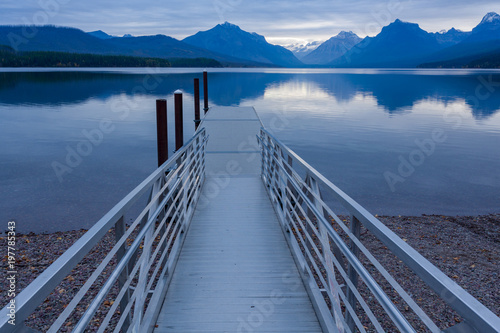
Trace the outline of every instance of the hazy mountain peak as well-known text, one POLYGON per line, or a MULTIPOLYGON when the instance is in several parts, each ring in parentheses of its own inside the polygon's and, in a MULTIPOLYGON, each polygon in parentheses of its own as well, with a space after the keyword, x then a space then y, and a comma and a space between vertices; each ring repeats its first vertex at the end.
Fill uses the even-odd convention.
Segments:
POLYGON ((396 26, 408 26, 419 27, 419 24, 411 22, 405 21, 402 20, 398 18, 392 23, 387 26, 387 27, 396 26))
POLYGON ((457 29, 453 27, 452 28, 448 30, 444 29, 438 32, 437 34, 441 34, 442 35, 447 34, 464 33, 462 30, 457 29))
POLYGON ((206 31, 201 31, 192 36, 187 37, 182 41, 191 45, 234 57, 247 60, 263 63, 273 64, 283 66, 297 66, 302 63, 294 56, 292 52, 280 46, 269 44, 264 37, 256 33, 252 33, 242 30, 239 26, 226 22, 206 31))
POLYGON ((237 25, 231 23, 227 21, 223 23, 218 25, 212 29, 210 30, 216 30, 228 36, 234 36, 235 34, 241 36, 246 35, 250 35, 252 36, 259 42, 267 43, 265 37, 254 32, 250 33, 243 30, 237 25))
POLYGON ((400 20, 401 19, 396 19, 394 22, 383 28, 396 27, 414 27, 419 28, 419 25, 416 23, 409 22, 400 20))
POLYGON ((495 12, 488 12, 483 18, 480 24, 490 23, 494 23, 500 22, 500 15, 495 12))
POLYGON ((417 23, 406 22, 399 19, 396 19, 394 22, 382 28, 381 33, 376 37, 389 38, 395 38, 398 40, 405 40, 408 35, 419 35, 423 38, 428 38, 429 33, 422 29, 420 27, 417 23))
POLYGON ((311 42, 299 42, 286 45, 284 47, 289 50, 293 52, 293 53, 297 58, 301 59, 313 51, 323 43, 325 41, 315 41, 311 42))
POLYGON ((87 32, 87 34, 88 34, 95 37, 103 40, 112 38, 114 37, 106 33, 101 30, 96 30, 98 31, 87 32))
POLYGON ((443 30, 435 34, 436 39, 439 43, 445 47, 448 47, 459 43, 466 39, 470 34, 470 32, 464 32, 460 30, 453 28, 452 28, 448 30, 443 30))
POLYGON ((472 35, 468 38, 467 42, 474 42, 500 39, 500 15, 494 12, 490 12, 484 16, 482 20, 472 31, 472 35))
POLYGON ((354 36, 359 38, 356 34, 351 31, 345 32, 347 31, 341 31, 336 37, 341 39, 345 39, 354 37, 354 36))
POLYGON ((241 30, 239 26, 231 23, 227 21, 224 22, 224 23, 217 25, 223 28, 229 29, 228 28, 232 29, 236 29, 241 30))
POLYGON ((319 46, 314 50, 308 54, 304 56, 301 60, 309 64, 326 64, 344 55, 348 51, 362 40, 361 38, 351 31, 347 32, 342 30, 340 33, 326 41, 319 46))

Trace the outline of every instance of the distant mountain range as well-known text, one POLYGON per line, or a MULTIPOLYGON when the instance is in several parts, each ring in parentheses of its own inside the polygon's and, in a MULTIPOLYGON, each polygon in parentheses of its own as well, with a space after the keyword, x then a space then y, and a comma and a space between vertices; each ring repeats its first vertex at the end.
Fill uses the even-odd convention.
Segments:
POLYGON ((7 45, 18 51, 48 51, 113 55, 120 55, 169 59, 180 58, 211 58, 227 66, 269 66, 264 64, 234 57, 193 46, 168 36, 162 35, 135 37, 113 37, 101 32, 86 33, 78 29, 50 26, 36 27, 36 33, 30 31, 30 35, 26 34, 27 28, 32 29, 32 27, 18 26, 0 26, 0 45, 7 45), (25 35, 32 38, 24 37, 25 35))
POLYGON ((471 56, 480 58, 500 48, 500 15, 493 13, 488 13, 479 24, 470 32, 463 32, 453 29, 443 33, 429 33, 421 29, 418 24, 405 22, 398 20, 383 28, 378 36, 365 38, 342 56, 327 64, 334 67, 415 67, 424 63, 439 62, 471 56))
POLYGON ((305 67, 309 66, 334 67, 442 67, 498 67, 500 52, 500 15, 492 12, 487 14, 471 32, 464 32, 453 28, 447 31, 430 33, 420 28, 418 24, 397 20, 385 27, 377 36, 361 39, 355 33, 343 31, 323 43, 315 42, 304 45, 290 45, 286 48, 268 43, 264 37, 254 32, 250 33, 233 24, 226 22, 206 31, 202 31, 181 41, 165 35, 135 37, 128 35, 121 37, 111 36, 100 30, 87 33, 77 29, 50 26, 36 27, 14 26, 0 26, 0 44, 12 47, 18 51, 48 51, 152 57, 168 59, 179 58, 210 58, 218 61, 225 66, 254 66, 305 67))
POLYGON ((309 54, 320 46, 323 42, 321 41, 312 41, 314 42, 304 43, 294 43, 286 45, 284 45, 284 47, 291 51, 296 57, 300 60, 304 57, 309 54))

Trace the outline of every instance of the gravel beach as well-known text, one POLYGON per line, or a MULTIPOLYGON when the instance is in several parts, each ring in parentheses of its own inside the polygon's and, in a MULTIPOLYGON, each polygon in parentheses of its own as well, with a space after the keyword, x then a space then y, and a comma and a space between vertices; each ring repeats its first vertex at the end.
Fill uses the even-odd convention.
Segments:
MULTIPOLYGON (((377 216, 381 221, 456 282, 496 314, 500 317, 500 285, 499 281, 500 263, 500 213, 480 216, 443 216, 433 215, 388 217, 390 216, 377 216)), ((16 266, 17 272, 16 293, 20 292, 79 238, 84 234, 85 230, 72 231, 47 234, 33 234, 17 235, 16 252, 16 266)), ((66 305, 73 294, 77 292, 74 280, 87 275, 112 245, 114 240, 114 236, 111 232, 92 252, 88 259, 80 264, 70 276, 66 278, 63 282, 35 314, 26 321, 29 326, 43 332, 47 330, 52 313, 56 313, 66 305)), ((9 302, 7 274, 8 268, 8 260, 5 251, 1 262, 0 284, 0 304, 3 308, 9 302)), ((452 313, 434 311, 433 319, 447 324, 456 319, 452 313)), ((7 248, 7 238, 3 234, 0 238, 5 250, 7 248)), ((370 244, 370 239, 365 239, 366 244, 370 244)), ((404 270, 396 274, 406 274, 404 270)), ((376 246, 374 242, 373 248, 376 252, 376 246)))

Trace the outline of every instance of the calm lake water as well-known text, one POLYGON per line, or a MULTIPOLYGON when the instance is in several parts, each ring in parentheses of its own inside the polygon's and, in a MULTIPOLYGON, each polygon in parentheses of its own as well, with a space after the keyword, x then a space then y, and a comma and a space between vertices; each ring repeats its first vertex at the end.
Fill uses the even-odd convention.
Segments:
MULTIPOLYGON (((500 72, 488 71, 391 70, 209 70, 210 105, 254 106, 266 127, 313 166, 372 213, 398 215, 440 214, 462 215, 500 213, 500 72)), ((0 230, 6 229, 8 220, 16 220, 18 230, 38 232, 88 228, 156 168, 155 98, 168 99, 169 117, 173 121, 173 91, 181 88, 184 92, 186 140, 193 133, 193 78, 200 77, 201 70, 166 69, 54 71, 2 70, 0 75, 0 230), (66 164, 66 159, 82 140, 88 140, 100 127, 105 130, 102 138, 96 137, 91 151, 66 172, 58 176, 53 167, 54 163, 66 164)), ((171 150, 173 150, 173 125, 169 124, 171 150)))

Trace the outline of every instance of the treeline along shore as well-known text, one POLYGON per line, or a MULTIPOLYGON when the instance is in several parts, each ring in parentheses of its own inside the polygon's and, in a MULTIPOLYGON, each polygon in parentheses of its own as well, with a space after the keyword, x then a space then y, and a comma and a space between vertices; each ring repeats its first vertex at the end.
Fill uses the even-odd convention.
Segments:
POLYGON ((215 60, 207 58, 175 58, 169 59, 140 57, 116 55, 82 54, 78 53, 40 51, 17 52, 13 49, 7 46, 0 45, 0 67, 103 67, 204 67, 222 67, 221 63, 215 60))

